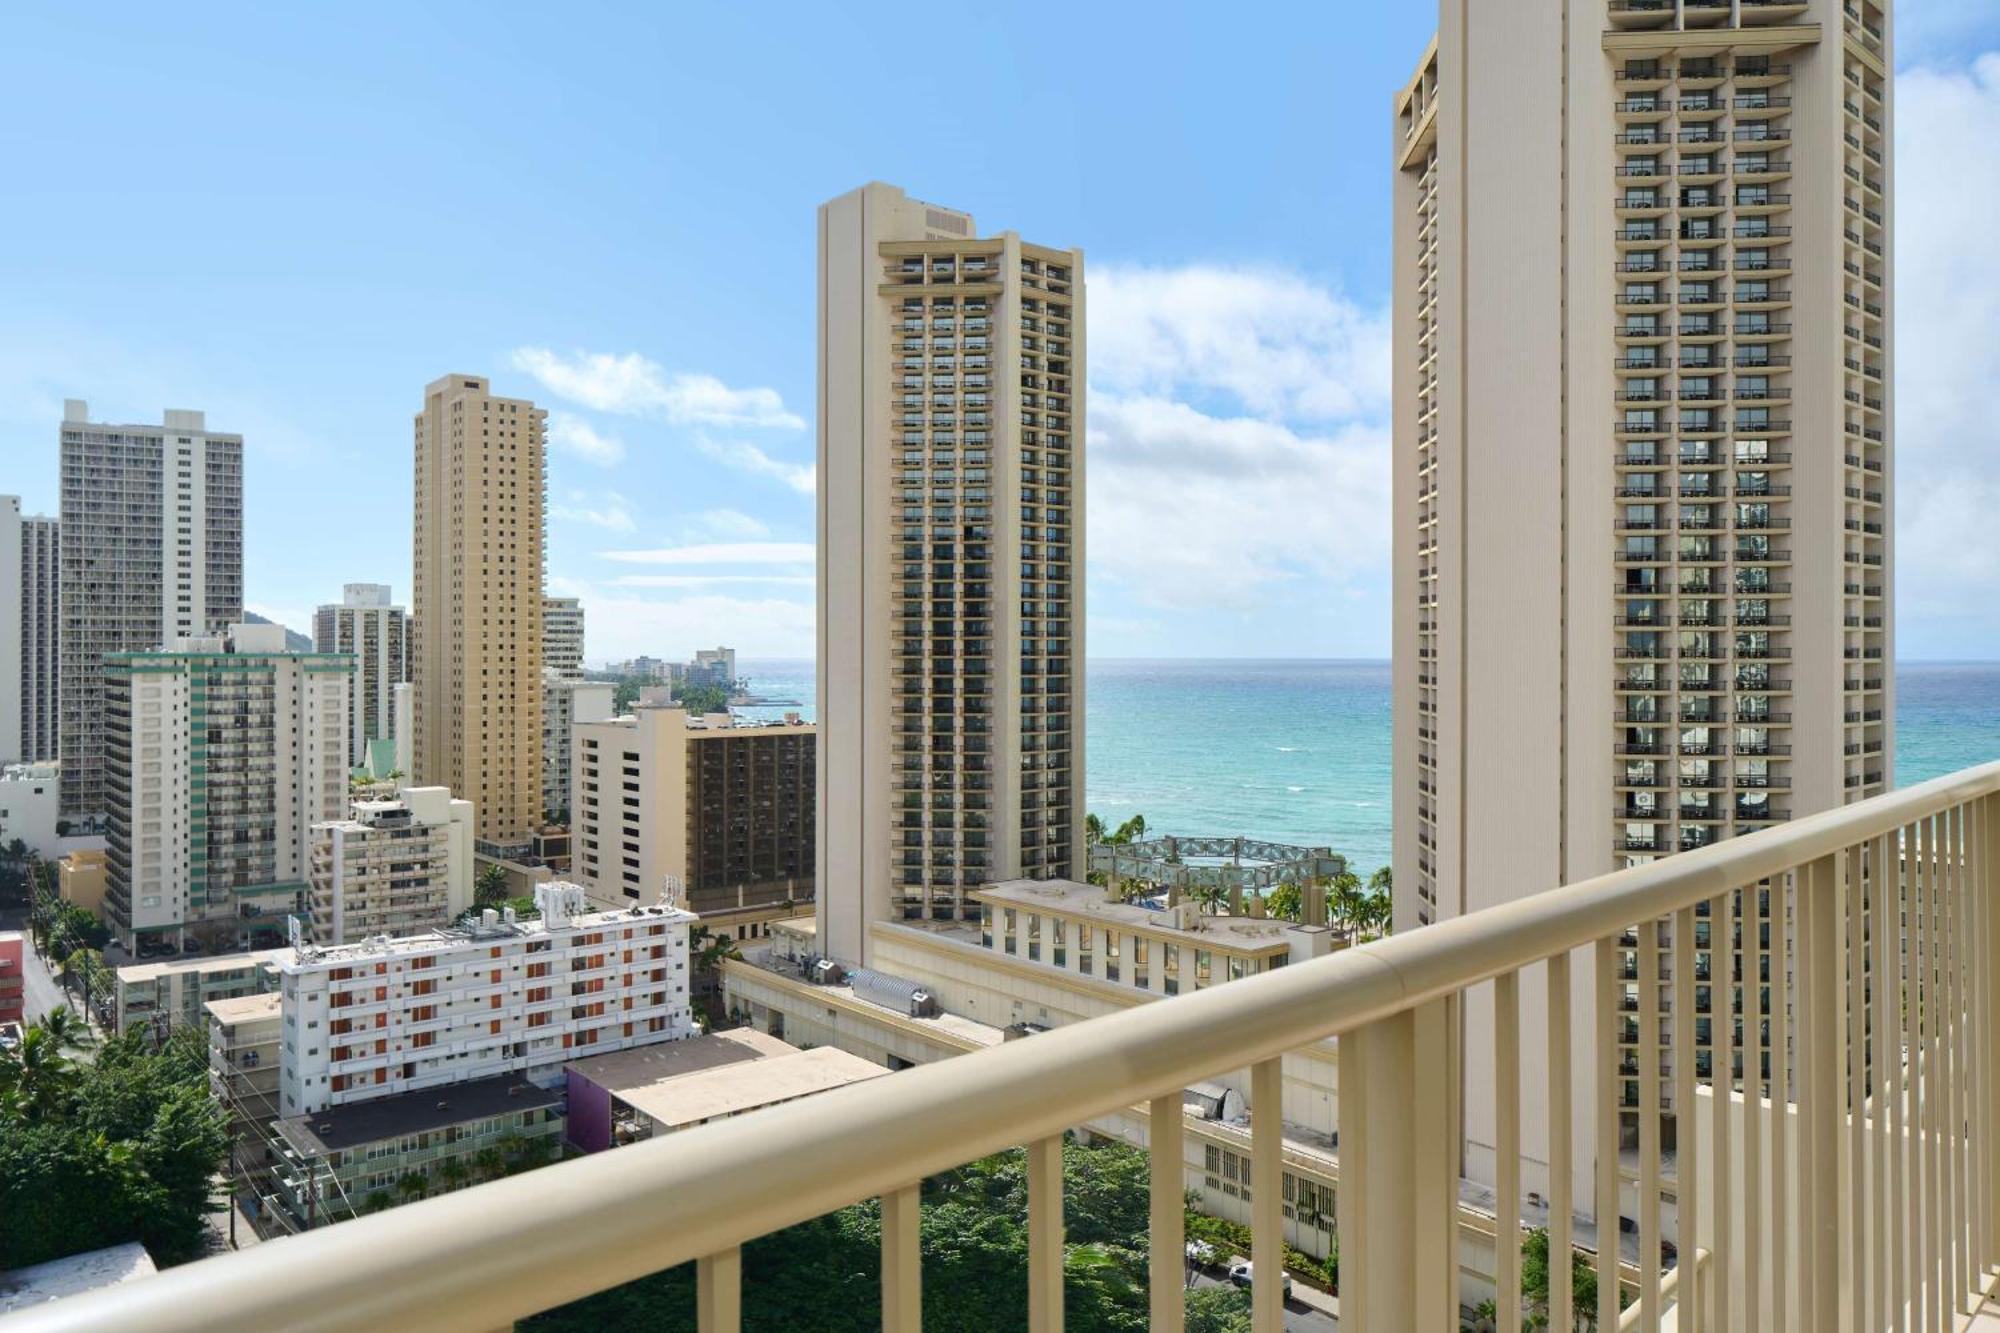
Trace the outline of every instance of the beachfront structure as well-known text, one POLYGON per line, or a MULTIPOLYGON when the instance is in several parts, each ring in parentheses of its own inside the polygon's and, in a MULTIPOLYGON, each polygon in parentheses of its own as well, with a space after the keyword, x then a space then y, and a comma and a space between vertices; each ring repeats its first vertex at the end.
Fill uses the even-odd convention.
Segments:
POLYGON ((107 923, 128 950, 143 936, 179 945, 189 927, 212 926, 222 935, 273 935, 304 900, 312 824, 339 816, 347 796, 346 729, 354 660, 346 655, 286 652, 282 626, 235 624, 222 636, 183 639, 164 651, 115 654, 106 660, 107 923))
MULTIPOLYGON (((1395 106, 1395 883, 1398 929, 1444 919, 1881 793, 1891 781, 1892 665, 1891 207, 1887 197, 1892 112, 1884 3, 1605 4, 1526 10, 1481 36, 1468 0, 1445 0, 1437 37, 1395 106)), ((1485 1107, 1468 1108, 1474 1169, 1486 1172, 1496 1127, 1485 1107)), ((1704 1075, 1713 1039, 1705 985, 1691 1019, 1704 1075)), ((1635 1083, 1620 1117, 1632 1136, 1642 1122, 1635 1083)), ((1590 997, 1579 993, 1573 1017, 1588 1030, 1590 997)), ((1647 1029, 1635 1016, 1620 1021, 1630 1043, 1647 1029)))
POLYGON ((324 946, 350 944, 375 936, 405 936, 447 926, 473 906, 473 807, 441 787, 403 787, 390 799, 354 800, 347 818, 313 825, 307 907, 312 942, 324 946))
POLYGON ((773 722, 740 721, 729 714, 692 715, 677 706, 642 703, 628 715, 576 726, 571 814, 573 871, 600 906, 621 906, 656 894, 669 879, 680 885, 680 899, 709 929, 743 936, 770 919, 787 916, 814 898, 817 729, 794 714, 773 722))
POLYGON ((1083 870, 1083 594, 1084 286, 1082 252, 1032 245, 1011 232, 981 239, 969 214, 913 200, 895 187, 874 182, 822 205, 819 216, 818 611, 817 719, 823 735, 817 875, 824 947, 841 960, 864 964, 873 920, 962 921, 977 913, 968 891, 994 879, 1075 877, 1083 870))
POLYGON ((585 614, 579 598, 544 595, 542 599, 543 633, 543 668, 545 674, 552 671, 564 679, 580 679, 583 674, 585 642, 585 614))
POLYGON ((589 681, 560 674, 555 667, 545 667, 543 676, 542 745, 542 810, 544 817, 558 823, 567 823, 572 797, 573 751, 574 729, 578 724, 601 722, 612 717, 616 686, 608 681, 589 681))
POLYGON ((57 736, 59 659, 59 522, 55 518, 23 514, 20 496, 0 495, 0 763, 54 760, 58 754, 57 736))
POLYGON ((484 377, 451 374, 428 385, 415 423, 413 623, 411 629, 411 676, 414 692, 414 782, 447 788, 476 806, 479 838, 513 855, 523 854, 542 813, 541 744, 546 413, 527 400, 495 397, 484 377))
POLYGON ((279 1086, 281 1116, 314 1115, 326 1108, 505 1074, 523 1074, 539 1083, 559 1079, 563 1061, 684 1036, 693 1029, 688 1000, 687 942, 693 914, 664 903, 593 913, 580 886, 553 880, 535 885, 537 919, 516 919, 512 910, 486 912, 472 925, 401 938, 377 939, 332 948, 302 947, 278 959, 288 1048, 279 1086))
POLYGON ((114 969, 114 1027, 119 1035, 139 1028, 161 1036, 173 1030, 206 1021, 205 1007, 210 1001, 273 991, 278 977, 269 967, 285 950, 261 950, 133 963, 114 969))
POLYGON ((107 716, 105 661, 111 654, 150 651, 184 637, 207 635, 243 618, 243 443, 240 435, 209 431, 202 411, 167 410, 161 425, 93 423, 84 401, 66 400, 60 431, 60 495, 59 756, 63 762, 61 807, 66 817, 98 817, 107 809, 104 768, 107 716))
POLYGON ((314 649, 321 653, 346 653, 356 658, 356 671, 349 729, 349 764, 363 766, 370 741, 394 739, 394 690, 408 679, 408 620, 404 607, 392 604, 390 585, 363 583, 345 584, 341 603, 321 605, 314 614, 314 649))

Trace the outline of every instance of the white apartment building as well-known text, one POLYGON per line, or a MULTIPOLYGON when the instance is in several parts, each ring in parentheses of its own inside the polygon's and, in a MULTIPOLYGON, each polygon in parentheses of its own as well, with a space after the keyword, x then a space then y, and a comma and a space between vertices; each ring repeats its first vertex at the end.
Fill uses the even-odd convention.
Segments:
POLYGON ((84 401, 67 400, 60 430, 62 527, 69 533, 60 549, 59 734, 64 815, 96 817, 106 810, 104 764, 106 712, 105 660, 110 654, 152 651, 183 637, 209 635, 242 618, 242 437, 207 430, 203 412, 169 409, 161 426, 92 423, 84 401))
POLYGON ((59 520, 23 514, 20 497, 0 494, 0 763, 54 760, 58 756, 56 687, 59 674, 59 520))
POLYGON ((872 920, 956 922, 978 915, 968 891, 994 879, 1075 877, 1083 873, 1083 595, 1084 288, 1082 252, 1030 245, 1011 232, 981 240, 970 215, 913 200, 894 187, 874 182, 821 206, 819 217, 818 653, 817 718, 822 733, 817 877, 822 944, 834 958, 865 964, 872 920))
POLYGON ((315 652, 351 654, 357 663, 349 729, 349 763, 358 766, 364 763, 369 742, 392 740, 395 734, 394 692, 397 686, 408 681, 408 620, 405 608, 392 604, 390 585, 365 583, 344 584, 342 602, 316 608, 313 630, 315 652))
POLYGON ((566 823, 572 802, 573 732, 577 724, 601 722, 611 717, 616 687, 612 682, 589 681, 562 675, 557 668, 545 666, 543 684, 543 812, 566 823))
POLYGON ((732 685, 738 679, 736 653, 733 648, 719 647, 714 649, 698 649, 689 665, 689 675, 726 687, 732 685))
POLYGON ((106 789, 108 829, 107 921, 129 950, 145 935, 179 944, 189 926, 226 923, 249 937, 274 938, 286 916, 304 902, 312 826, 340 815, 347 792, 346 723, 354 662, 348 656, 285 652, 282 626, 236 624, 222 637, 187 638, 165 651, 115 654, 106 661, 106 789))
POLYGON ((279 1114, 295 1116, 425 1088, 516 1073, 552 1087, 567 1060, 690 1035, 694 1030, 688 999, 688 932, 694 915, 665 903, 612 912, 591 912, 582 887, 554 880, 536 885, 537 921, 487 911, 478 926, 330 948, 300 947, 278 961, 284 1020, 279 1114))
POLYGON ((543 636, 543 672, 555 671, 563 679, 580 679, 583 673, 585 629, 585 614, 579 598, 550 596, 545 594, 542 598, 543 636))
POLYGON ((60 766, 53 762, 0 765, 0 847, 6 847, 18 838, 44 860, 56 860, 61 854, 59 826, 60 766))
POLYGON ((448 926, 473 906, 473 811, 471 802, 455 798, 443 787, 402 787, 393 799, 353 801, 348 818, 313 825, 308 904, 311 942, 323 946, 349 944, 380 935, 405 936, 448 926))
POLYGON ((571 814, 573 874, 601 906, 625 906, 670 879, 682 885, 682 902, 710 925, 748 926, 797 910, 814 896, 817 731, 794 714, 774 723, 739 720, 727 713, 696 716, 677 706, 641 703, 631 714, 576 726, 571 814))
MULTIPOLYGON (((1627 0, 1509 8, 1502 22, 1471 0, 1443 0, 1437 37, 1395 105, 1394 636, 1395 891, 1398 930, 1460 915, 1888 790, 1892 725, 1892 209, 1886 192, 1893 130, 1887 6, 1877 0, 1627 0)), ((1468 1107, 1471 1169, 1483 1172, 1492 1108, 1468 1107)), ((1637 968, 1629 962, 1620 1020, 1627 1045, 1639 1039, 1637 968)), ((1706 973, 1695 1012, 1698 1076, 1709 1076, 1706 973)), ((1467 1040, 1468 1084, 1491 1083, 1491 1046, 1467 1040)), ((1572 1021, 1591 1032, 1589 997, 1579 994, 1572 1021)), ((1543 1087, 1532 1051, 1522 1086, 1543 1087)), ((1491 1021, 1474 1000, 1467 1033, 1491 1021)))

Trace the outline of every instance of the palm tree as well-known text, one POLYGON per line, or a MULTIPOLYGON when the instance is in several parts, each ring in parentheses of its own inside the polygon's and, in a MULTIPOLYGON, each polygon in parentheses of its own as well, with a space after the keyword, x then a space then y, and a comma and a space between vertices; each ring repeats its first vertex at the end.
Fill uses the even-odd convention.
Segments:
POLYGON ((398 1192, 405 1196, 406 1200, 413 1201, 422 1197, 426 1194, 429 1182, 423 1173, 411 1170, 398 1179, 397 1184, 398 1192))
POLYGON ((386 1191, 378 1189, 369 1193, 363 1200, 362 1209, 363 1213, 373 1213, 382 1211, 391 1206, 392 1201, 390 1195, 386 1191))
POLYGON ((1329 887, 1329 910, 1334 921, 1343 925, 1351 936, 1359 923, 1365 904, 1361 880, 1350 870, 1342 870, 1332 878, 1329 887))
POLYGON ((15 1045, 0 1052, 0 1093, 10 1093, 31 1120, 46 1120, 57 1114, 73 1083, 74 1066, 45 1026, 38 1023, 29 1027, 15 1045))
POLYGON ((498 1146, 489 1145, 478 1150, 473 1157, 473 1165, 478 1174, 485 1179, 493 1179, 503 1174, 506 1163, 506 1155, 498 1146))
POLYGON ((1206 914, 1218 914, 1229 897, 1227 890, 1217 884, 1203 883, 1191 886, 1184 891, 1185 896, 1197 903, 1206 914))
POLYGON ((508 883, 506 870, 497 864, 489 864, 480 870, 475 881, 475 908, 497 907, 506 900, 508 883))
POLYGON ((59 1050, 80 1050, 91 1044, 92 1033, 88 1025, 77 1013, 66 1006, 60 1006, 43 1017, 40 1024, 59 1050))
POLYGON ((1383 865, 1373 872, 1368 881, 1368 887, 1370 891, 1385 894, 1391 893, 1393 889, 1393 879, 1391 866, 1383 865))
POLYGON ((464 1185, 472 1174, 464 1159, 453 1157, 445 1160, 438 1165, 437 1172, 447 1189, 455 1189, 464 1185))
POLYGON ((1100 843, 1105 840, 1106 827, 1102 818, 1093 812, 1086 815, 1085 830, 1087 842, 1093 844, 1100 843))

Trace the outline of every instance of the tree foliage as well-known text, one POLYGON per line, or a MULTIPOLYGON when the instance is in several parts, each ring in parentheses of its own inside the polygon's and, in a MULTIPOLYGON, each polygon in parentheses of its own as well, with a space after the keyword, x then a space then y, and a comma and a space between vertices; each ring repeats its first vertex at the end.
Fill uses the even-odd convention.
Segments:
POLYGON ((729 689, 724 685, 710 680, 683 684, 675 689, 673 697, 689 714, 707 714, 727 711, 730 695, 729 689))
POLYGON ((498 908, 508 900, 508 878, 506 870, 497 864, 488 864, 479 870, 475 878, 475 907, 482 909, 490 907, 498 908))
MULTIPOLYGON (((1027 1328, 1027 1185, 1024 1153, 998 1154, 924 1182, 919 1228, 923 1273, 923 1327, 930 1333, 980 1333, 1027 1328)), ((1147 1155, 1126 1144, 1064 1145, 1065 1219, 1065 1327, 1085 1333, 1142 1333, 1147 1327, 1147 1155)), ((880 1204, 871 1201, 823 1216, 744 1246, 742 1284, 746 1330, 814 1329, 818 1333, 871 1333, 881 1327, 879 1272, 880 1204)), ((538 1316, 528 1328, 595 1332, 607 1328, 694 1330, 694 1265, 684 1265, 538 1316)), ((1187 1328, 1200 1333, 1243 1333, 1248 1329, 1248 1298, 1238 1290, 1190 1292, 1187 1328)))
POLYGON ((163 1263, 181 1262, 200 1253, 204 1214, 213 1210, 214 1181, 228 1151, 227 1124, 208 1092, 205 1044, 194 1030, 177 1031, 156 1051, 137 1033, 105 1040, 88 1061, 73 1054, 88 1042, 88 1029, 61 1010, 60 1016, 30 1026, 17 1046, 0 1054, 0 1268, 32 1264, 138 1239, 163 1263))

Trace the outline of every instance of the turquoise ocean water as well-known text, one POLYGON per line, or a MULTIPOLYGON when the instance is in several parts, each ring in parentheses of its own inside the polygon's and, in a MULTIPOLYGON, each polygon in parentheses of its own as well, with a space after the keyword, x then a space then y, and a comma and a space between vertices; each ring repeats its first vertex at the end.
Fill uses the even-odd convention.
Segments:
MULTIPOLYGON (((1366 875, 1390 855, 1390 674, 1387 662, 1275 660, 1103 660, 1090 663, 1087 687, 1087 791, 1090 808, 1114 824, 1138 812, 1158 831, 1188 834, 1240 834, 1278 841, 1333 846, 1366 875)), ((1904 663, 1897 667, 1896 782, 1905 785, 2000 756, 2000 663, 1904 663)), ((810 662, 744 663, 756 693, 802 701, 810 717, 814 683, 810 662)))

